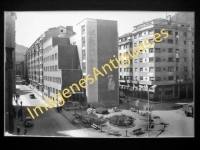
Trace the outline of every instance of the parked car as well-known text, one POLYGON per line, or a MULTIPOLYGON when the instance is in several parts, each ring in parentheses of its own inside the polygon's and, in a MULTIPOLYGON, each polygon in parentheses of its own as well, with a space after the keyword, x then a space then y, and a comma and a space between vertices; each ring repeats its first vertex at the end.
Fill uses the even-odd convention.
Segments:
POLYGON ((33 119, 30 117, 26 117, 24 123, 25 128, 26 127, 30 127, 34 125, 33 119))
POLYGON ((193 116, 193 113, 194 103, 190 103, 192 104, 184 104, 183 106, 183 110, 187 116, 193 116))
POLYGON ((123 91, 119 91, 119 97, 124 98, 125 98, 125 95, 123 91))
POLYGON ((29 96, 32 100, 33 98, 34 100, 35 96, 34 94, 30 94, 29 96))

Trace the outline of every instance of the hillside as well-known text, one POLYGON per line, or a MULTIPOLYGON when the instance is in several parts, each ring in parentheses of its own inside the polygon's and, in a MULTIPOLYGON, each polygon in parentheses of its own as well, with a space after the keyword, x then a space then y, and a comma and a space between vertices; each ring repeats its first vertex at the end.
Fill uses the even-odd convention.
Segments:
POLYGON ((24 55, 26 51, 28 48, 22 45, 20 45, 16 43, 16 47, 15 51, 16 55, 16 60, 14 61, 19 62, 25 61, 24 60, 24 55))
POLYGON ((170 18, 174 21, 183 22, 190 23, 191 27, 194 27, 194 13, 192 12, 179 12, 177 13, 170 18))

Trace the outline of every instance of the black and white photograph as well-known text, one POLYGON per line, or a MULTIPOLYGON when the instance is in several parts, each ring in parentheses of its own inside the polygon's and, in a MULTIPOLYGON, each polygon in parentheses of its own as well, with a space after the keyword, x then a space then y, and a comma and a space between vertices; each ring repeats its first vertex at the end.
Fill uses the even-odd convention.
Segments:
POLYGON ((113 10, 109 11, 93 10, 67 11, 4 11, 4 136, 29 137, 50 137, 73 138, 148 138, 179 137, 195 137, 194 129, 195 77, 194 57, 195 49, 195 11, 189 11, 120 11, 113 10))

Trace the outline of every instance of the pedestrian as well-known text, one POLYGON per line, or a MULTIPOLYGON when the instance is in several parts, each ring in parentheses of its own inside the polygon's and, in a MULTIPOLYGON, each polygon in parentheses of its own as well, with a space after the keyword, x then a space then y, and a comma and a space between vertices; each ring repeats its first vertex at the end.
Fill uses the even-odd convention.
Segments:
POLYGON ((20 131, 20 127, 18 123, 17 129, 17 133, 19 136, 20 131))
POLYGON ((28 130, 24 129, 24 135, 26 135, 27 131, 28 130))

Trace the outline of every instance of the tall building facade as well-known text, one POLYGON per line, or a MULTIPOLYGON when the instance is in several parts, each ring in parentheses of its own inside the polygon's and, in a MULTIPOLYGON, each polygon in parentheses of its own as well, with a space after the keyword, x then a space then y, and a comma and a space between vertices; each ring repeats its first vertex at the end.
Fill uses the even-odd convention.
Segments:
MULTIPOLYGON (((133 82, 133 66, 132 59, 130 59, 130 65, 124 64, 121 63, 119 69, 119 76, 120 90, 122 90, 127 94, 131 94, 132 92, 128 91, 131 89, 129 88, 133 86, 132 80, 133 82)), ((123 35, 118 38, 118 58, 120 58, 120 56, 124 53, 128 53, 129 50, 132 50, 132 33, 127 33, 123 35)), ((123 57, 124 60, 126 60, 126 57, 123 57)))
POLYGON ((5 127, 5 131, 11 133, 11 135, 14 131, 13 105, 12 103, 13 99, 13 94, 15 94, 16 85, 15 82, 15 44, 15 33, 16 35, 15 26, 15 22, 17 18, 15 13, 11 12, 5 12, 4 17, 5 17, 4 32, 4 55, 5 73, 5 81, 4 79, 5 85, 5 91, 4 89, 5 95, 5 105, 4 109, 5 127))
MULTIPOLYGON (((62 94, 62 91, 66 88, 70 87, 73 83, 78 83, 79 81, 82 77, 82 71, 80 68, 80 63, 79 61, 77 47, 73 45, 70 45, 70 43, 69 38, 63 37, 51 37, 53 38, 49 38, 45 43, 43 43, 44 52, 43 50, 44 64, 44 96, 46 96, 52 99, 54 95, 59 93, 62 94)), ((78 100, 76 101, 81 101, 82 94, 81 90, 81 88, 79 92, 76 88, 74 89, 75 93, 74 95, 71 91, 72 96, 67 99, 64 100, 69 100, 73 101, 78 100)))
MULTIPOLYGON (((113 58, 118 56, 117 48, 118 46, 117 41, 118 43, 118 39, 117 22, 115 21, 106 20, 90 19, 85 19, 75 26, 76 35, 70 37, 70 41, 72 45, 77 45, 78 53, 80 62, 80 66, 82 70, 84 80, 90 74, 92 78, 94 73, 92 68, 98 68, 102 73, 102 66, 109 63, 109 60, 113 58)), ((86 81, 88 85, 85 90, 86 95, 87 103, 98 105, 102 105, 109 106, 115 105, 115 106, 119 104, 119 94, 118 73, 118 69, 113 69, 111 72, 108 68, 108 73, 103 76, 99 75, 97 80, 96 80, 91 84, 88 83, 91 81, 86 81), (115 88, 109 88, 109 84, 113 84, 115 88)))
POLYGON ((49 30, 43 33, 31 46, 27 51, 26 56, 26 61, 28 76, 28 82, 35 87, 41 92, 45 91, 44 90, 43 65, 43 43, 47 41, 50 37, 68 37, 74 34, 73 29, 71 26, 64 27, 62 26, 58 26, 60 27, 50 28, 49 29, 49 30))
MULTIPOLYGON (((155 89, 150 92, 150 99, 158 100, 178 98, 192 98, 193 96, 194 67, 194 32, 188 23, 178 22, 173 21, 169 18, 165 19, 156 19, 134 26, 134 29, 132 33, 133 47, 135 48, 138 43, 144 44, 144 40, 147 39, 150 43, 154 42, 156 44, 150 48, 145 50, 143 54, 139 54, 136 58, 133 59, 133 80, 134 86, 139 87, 146 85, 158 85, 155 89), (161 34, 161 37, 159 38, 160 42, 153 41, 153 36, 157 33, 161 34), (163 31, 168 33, 168 38, 163 38, 167 35, 162 35, 161 32, 162 29, 166 29, 163 31)), ((147 98, 147 91, 143 90, 143 88, 136 88, 133 92, 134 97, 141 98, 147 98)))

